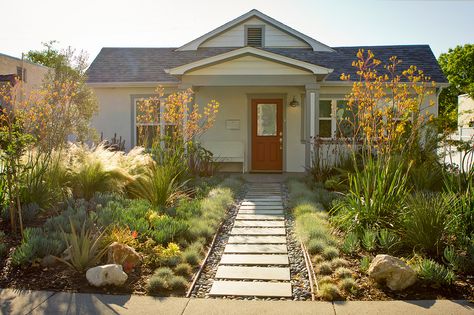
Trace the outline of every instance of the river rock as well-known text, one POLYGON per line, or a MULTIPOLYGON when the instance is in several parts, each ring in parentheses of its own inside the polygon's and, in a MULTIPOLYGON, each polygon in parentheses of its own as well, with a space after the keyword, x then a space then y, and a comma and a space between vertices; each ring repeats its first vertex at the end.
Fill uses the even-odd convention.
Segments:
POLYGON ((403 290, 414 284, 417 280, 417 276, 414 270, 403 261, 395 257, 388 255, 377 255, 369 266, 368 273, 370 278, 380 283, 385 283, 387 287, 394 291, 403 290))
POLYGON ((89 283, 94 286, 98 287, 108 285, 114 285, 119 286, 123 285, 126 281, 128 277, 126 273, 123 270, 122 266, 117 264, 109 264, 107 265, 99 266, 88 269, 86 273, 86 277, 89 283))
POLYGON ((141 256, 135 250, 135 249, 127 245, 115 242, 108 247, 108 259, 107 264, 119 264, 123 266, 126 273, 132 270, 139 264, 141 260, 141 256))

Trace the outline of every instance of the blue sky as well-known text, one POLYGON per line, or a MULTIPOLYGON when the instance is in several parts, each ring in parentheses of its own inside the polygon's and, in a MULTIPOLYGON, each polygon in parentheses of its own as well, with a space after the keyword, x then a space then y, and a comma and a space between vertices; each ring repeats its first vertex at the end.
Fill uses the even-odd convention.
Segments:
POLYGON ((15 1, 2 1, 0 8, 3 28, 0 34, 0 52, 18 57, 29 50, 41 48, 41 42, 57 39, 62 47, 70 46, 88 51, 91 62, 102 47, 177 47, 254 8, 330 46, 384 45, 397 44, 429 44, 436 56, 459 44, 474 43, 474 0, 306 0, 241 0, 237 1, 213 0, 83 0, 79 1, 59 0, 19 0, 15 1))

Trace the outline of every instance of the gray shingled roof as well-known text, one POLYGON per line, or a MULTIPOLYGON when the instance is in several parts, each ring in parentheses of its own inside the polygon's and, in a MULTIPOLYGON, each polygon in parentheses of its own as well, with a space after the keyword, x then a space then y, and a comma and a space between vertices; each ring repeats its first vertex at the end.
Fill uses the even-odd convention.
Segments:
MULTIPOLYGON (((167 74, 164 70, 230 51, 239 48, 201 48, 196 51, 177 51, 173 48, 103 48, 88 69, 89 83, 137 82, 180 82, 177 78, 167 74)), ((351 65, 359 48, 371 49, 377 58, 385 62, 392 56, 396 56, 403 61, 400 70, 414 64, 421 69, 435 81, 441 83, 447 82, 438 64, 436 59, 428 45, 399 45, 395 46, 371 46, 349 47, 332 47, 337 52, 317 52, 307 49, 277 49, 265 48, 265 50, 302 61, 334 69, 333 73, 327 77, 326 81, 338 81, 341 73, 349 73, 352 77, 356 77, 355 70, 351 65)))

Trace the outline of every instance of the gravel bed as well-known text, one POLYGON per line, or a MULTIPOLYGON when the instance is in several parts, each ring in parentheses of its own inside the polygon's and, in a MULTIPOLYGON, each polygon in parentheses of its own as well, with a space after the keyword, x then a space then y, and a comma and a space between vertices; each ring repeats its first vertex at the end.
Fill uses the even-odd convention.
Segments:
MULTIPOLYGON (((237 197, 235 205, 231 207, 215 241, 214 248, 210 254, 199 278, 196 282, 196 284, 191 293, 191 297, 200 298, 217 298, 239 300, 311 300, 311 293, 307 270, 303 254, 301 251, 301 246, 295 234, 293 217, 289 213, 287 205, 288 196, 287 187, 283 185, 282 194, 283 204, 287 211, 285 215, 286 234, 290 267, 290 271, 293 297, 289 298, 274 298, 226 296, 220 297, 213 297, 209 296, 209 292, 212 286, 217 269, 230 235, 229 234, 233 226, 235 218, 239 209, 240 202, 244 198, 248 188, 248 185, 242 190, 242 194, 237 197)), ((272 267, 281 267, 277 265, 268 265, 272 267)), ((254 282, 259 282, 255 279, 254 282)))

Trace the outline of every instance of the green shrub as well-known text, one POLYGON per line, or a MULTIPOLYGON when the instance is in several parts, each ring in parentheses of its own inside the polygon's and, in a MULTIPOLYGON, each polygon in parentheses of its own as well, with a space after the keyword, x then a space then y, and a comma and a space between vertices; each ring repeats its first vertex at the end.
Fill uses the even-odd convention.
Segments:
POLYGON ((376 249, 377 231, 366 229, 363 234, 362 237, 361 242, 363 246, 367 251, 371 252, 375 250, 376 249))
POLYGON ((330 263, 328 262, 320 262, 316 267, 317 273, 323 275, 328 275, 332 273, 332 267, 330 263))
POLYGON ((294 216, 296 217, 309 213, 316 213, 324 210, 321 204, 317 203, 306 202, 304 203, 298 204, 293 210, 294 216))
POLYGON ((372 259, 368 256, 365 256, 361 258, 360 263, 360 268, 362 272, 367 273, 368 270, 370 266, 371 260, 372 259))
POLYGON ((178 291, 182 292, 183 291, 187 288, 188 282, 184 277, 180 276, 173 276, 168 280, 169 286, 171 290, 178 291))
POLYGON ((437 285, 450 285, 456 278, 454 272, 441 265, 434 261, 430 259, 424 259, 417 265, 418 276, 422 279, 429 282, 433 283, 437 285))
POLYGON ((196 249, 192 248, 186 248, 182 253, 182 258, 183 262, 185 262, 191 265, 191 266, 195 266, 199 265, 200 261, 200 254, 196 249))
POLYGON ((313 239, 309 241, 307 248, 309 253, 313 255, 322 253, 327 246, 328 246, 324 241, 317 239, 313 239))
POLYGON ((192 275, 193 271, 192 267, 190 264, 186 263, 180 263, 175 267, 174 272, 177 276, 178 275, 186 277, 190 277, 192 275))
POLYGON ((339 227, 347 231, 355 230, 359 232, 365 228, 382 228, 391 225, 397 218, 404 201, 408 193, 407 181, 408 177, 404 164, 393 160, 369 159, 366 163, 364 170, 357 169, 355 173, 349 175, 349 191, 345 198, 338 201, 331 211, 333 215, 332 221, 339 227))
POLYGON ((407 203, 402 215, 401 232, 405 244, 413 249, 427 253, 427 254, 439 256, 448 231, 449 210, 452 206, 455 200, 452 196, 446 198, 441 194, 436 194, 418 193, 408 198, 407 203))
POLYGON ((340 294, 339 290, 336 285, 335 285, 331 283, 325 283, 320 286, 319 291, 319 296, 325 300, 328 301, 332 301, 339 298, 340 294))
POLYGON ((345 278, 352 277, 352 271, 349 269, 344 267, 340 267, 335 270, 334 274, 337 278, 341 279, 345 278))
POLYGON ((66 260, 61 258, 59 260, 78 272, 82 272, 89 268, 98 264, 103 256, 106 252, 109 244, 107 244, 103 241, 104 237, 104 232, 98 235, 91 229, 86 229, 85 223, 79 232, 77 232, 71 219, 70 223, 71 227, 71 233, 69 234, 63 231, 63 236, 66 242, 70 259, 66 260))
POLYGON ((346 260, 342 258, 335 258, 331 260, 331 265, 333 269, 340 267, 347 267, 349 264, 350 263, 346 260))
POLYGON ((317 280, 318 284, 318 285, 322 285, 327 283, 331 284, 335 282, 334 281, 332 277, 330 276, 325 276, 321 277, 321 278, 317 280))
POLYGON ((174 274, 171 268, 167 267, 160 267, 154 271, 153 275, 161 278, 166 279, 171 277, 175 275, 174 274))
POLYGON ((445 248, 443 253, 443 257, 447 265, 453 270, 458 270, 462 269, 463 261, 462 257, 457 254, 456 250, 451 246, 449 246, 445 248))
POLYGON ((150 293, 159 293, 165 291, 169 289, 169 284, 167 280, 163 278, 157 276, 153 276, 148 279, 148 281, 146 287, 147 292, 150 293))
POLYGON ((339 250, 336 248, 332 246, 329 246, 325 248, 323 252, 323 257, 328 260, 331 260, 339 256, 339 250))
POLYGON ((357 233, 353 232, 349 232, 346 236, 341 248, 344 253, 351 255, 358 251, 359 247, 359 239, 357 233))
POLYGON ((381 248, 387 253, 393 253, 397 251, 399 245, 401 240, 399 236, 390 230, 386 229, 381 229, 379 232, 378 237, 378 241, 381 248))
POLYGON ((354 279, 350 277, 346 277, 342 279, 341 279, 339 283, 339 287, 342 291, 354 293, 357 291, 357 285, 354 279))
POLYGON ((2 231, 0 231, 0 258, 4 256, 6 256, 5 255, 7 251, 7 247, 5 243, 4 244, 5 238, 5 233, 2 231))
POLYGON ((148 200, 154 207, 163 207, 174 204, 178 199, 184 195, 184 188, 185 182, 180 182, 179 179, 180 173, 177 173, 175 165, 169 164, 159 165, 155 163, 150 163, 149 167, 139 176, 134 179, 127 187, 131 197, 148 200))
POLYGON ((42 258, 48 255, 59 255, 66 247, 62 241, 54 238, 55 235, 47 235, 39 228, 29 228, 25 229, 23 238, 21 244, 12 252, 12 265, 17 266, 24 265, 32 262, 36 258, 42 258))

